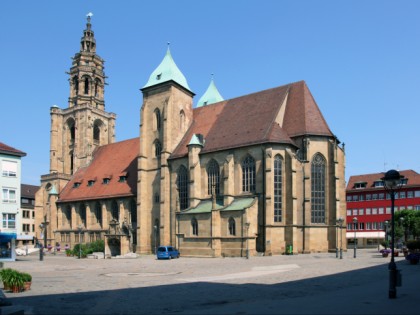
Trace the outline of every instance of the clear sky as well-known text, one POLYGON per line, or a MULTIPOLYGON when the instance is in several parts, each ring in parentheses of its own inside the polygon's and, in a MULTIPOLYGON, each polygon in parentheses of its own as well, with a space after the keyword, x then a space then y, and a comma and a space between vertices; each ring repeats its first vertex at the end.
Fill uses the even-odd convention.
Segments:
POLYGON ((1 110, 0 141, 27 153, 22 159, 22 183, 40 185, 40 175, 49 173, 50 108, 53 104, 66 109, 69 95, 68 71, 74 54, 79 51, 81 37, 86 25, 86 13, 93 12, 92 24, 97 44, 97 52, 105 61, 105 72, 108 78, 105 94, 106 111, 117 113, 116 141, 138 137, 142 95, 139 89, 145 85, 151 73, 163 59, 169 41, 173 58, 185 76, 198 101, 207 88, 213 72, 216 85, 223 97, 227 99, 298 81, 305 80, 332 131, 346 147, 346 180, 352 175, 380 172, 393 168, 420 170, 420 108, 420 1, 353 0, 347 1, 256 0, 126 1, 85 0, 59 1, 15 1, 0 2, 0 106, 1 110))

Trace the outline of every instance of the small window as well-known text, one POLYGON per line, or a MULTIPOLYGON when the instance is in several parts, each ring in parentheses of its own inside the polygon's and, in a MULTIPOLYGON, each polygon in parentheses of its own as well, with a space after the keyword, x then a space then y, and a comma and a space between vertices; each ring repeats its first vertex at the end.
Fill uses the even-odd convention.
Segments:
POLYGON ((120 176, 119 178, 119 182, 126 182, 127 180, 127 176, 123 175, 125 176, 120 176))
POLYGON ((230 217, 229 220, 229 234, 233 236, 236 235, 236 226, 234 218, 230 217))
POLYGON ((110 180, 110 178, 103 178, 103 184, 109 184, 110 180))
POLYGON ((156 75, 156 80, 160 80, 161 79, 161 75, 163 74, 160 73, 156 75))
POLYGON ((89 188, 90 187, 94 185, 95 181, 93 180, 89 180, 88 183, 89 188))
POLYGON ((192 235, 198 236, 198 223, 196 219, 194 217, 191 221, 192 235))
POLYGON ((74 188, 78 188, 79 187, 81 183, 79 182, 74 182, 73 187, 74 188))

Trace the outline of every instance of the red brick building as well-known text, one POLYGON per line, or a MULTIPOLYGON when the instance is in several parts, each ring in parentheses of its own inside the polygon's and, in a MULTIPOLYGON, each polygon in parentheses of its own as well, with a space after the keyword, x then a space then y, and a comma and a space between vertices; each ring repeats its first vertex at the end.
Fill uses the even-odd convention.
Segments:
MULTIPOLYGON (((359 246, 375 246, 385 238, 385 221, 391 221, 391 199, 384 186, 384 182, 381 179, 386 173, 377 173, 373 174, 359 175, 350 177, 346 190, 347 212, 346 216, 347 232, 346 236, 349 244, 353 244, 354 237, 357 237, 359 246), (357 218, 357 223, 353 223, 353 218, 357 218)), ((395 211, 406 209, 420 210, 420 175, 416 172, 412 170, 399 171, 403 178, 401 187, 396 194, 395 201, 395 211)))

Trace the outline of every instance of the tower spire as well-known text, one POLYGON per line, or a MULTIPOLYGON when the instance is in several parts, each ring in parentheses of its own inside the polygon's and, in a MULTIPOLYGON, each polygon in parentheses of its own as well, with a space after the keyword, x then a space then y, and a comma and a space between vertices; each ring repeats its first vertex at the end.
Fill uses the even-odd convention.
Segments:
POLYGON ((90 11, 87 15, 87 20, 86 29, 84 30, 84 34, 82 38, 81 39, 81 47, 80 51, 90 52, 95 53, 96 51, 96 41, 94 37, 94 31, 93 33, 91 22, 91 18, 93 15, 90 11))

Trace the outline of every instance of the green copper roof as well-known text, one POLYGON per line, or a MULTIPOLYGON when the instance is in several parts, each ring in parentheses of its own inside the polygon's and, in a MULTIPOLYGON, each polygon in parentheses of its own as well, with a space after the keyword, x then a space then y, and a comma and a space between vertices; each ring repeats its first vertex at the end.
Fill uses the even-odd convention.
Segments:
POLYGON ((200 140, 197 136, 198 135, 194 134, 193 135, 188 146, 191 145, 201 145, 199 146, 203 147, 203 145, 200 140))
POLYGON ((153 71, 149 78, 148 82, 146 84, 143 88, 146 88, 155 85, 172 80, 176 82, 185 88, 191 91, 190 87, 189 87, 186 79, 175 63, 171 55, 169 47, 168 48, 166 54, 164 58, 157 68, 153 71))
POLYGON ((218 102, 223 101, 224 99, 219 92, 216 86, 215 85, 214 80, 212 79, 209 86, 204 94, 199 100, 196 107, 199 107, 207 105, 218 102))
POLYGON ((55 185, 52 185, 52 186, 48 194, 51 195, 58 195, 58 193, 56 189, 55 185))
MULTIPOLYGON (((238 198, 234 200, 231 204, 226 207, 223 207, 223 200, 217 200, 216 209, 223 211, 229 211, 242 210, 246 209, 250 207, 254 204, 256 199, 252 197, 248 197, 246 198, 238 198)), ((207 213, 211 212, 212 208, 212 200, 204 200, 199 203, 196 207, 188 209, 181 212, 185 214, 203 213, 207 213)))

